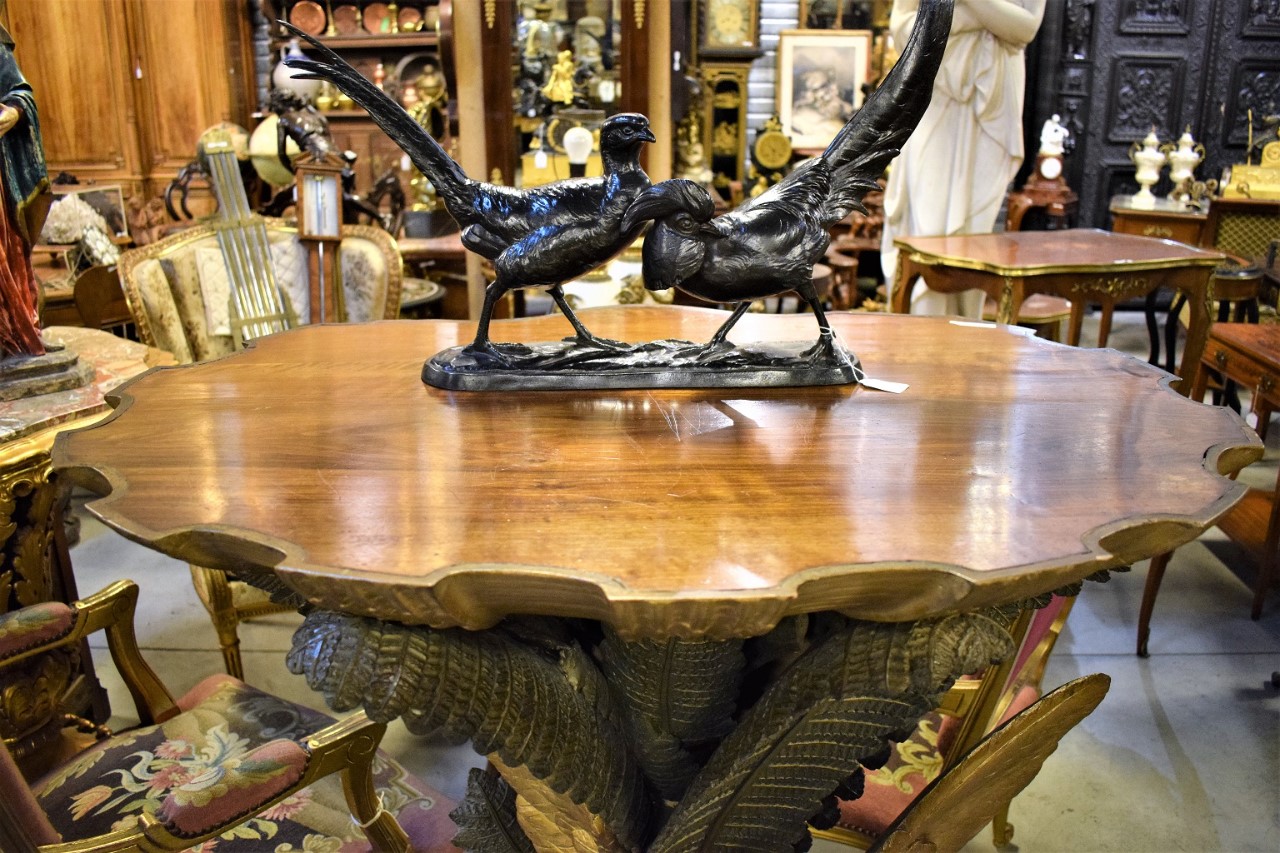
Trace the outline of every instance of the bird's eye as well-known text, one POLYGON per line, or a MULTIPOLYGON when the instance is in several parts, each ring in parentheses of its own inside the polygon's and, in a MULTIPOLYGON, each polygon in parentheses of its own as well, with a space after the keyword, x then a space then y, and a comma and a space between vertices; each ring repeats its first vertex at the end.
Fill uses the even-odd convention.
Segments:
POLYGON ((691 216, 685 213, 679 213, 675 220, 675 224, 678 229, 682 231, 692 231, 695 227, 695 223, 691 216))

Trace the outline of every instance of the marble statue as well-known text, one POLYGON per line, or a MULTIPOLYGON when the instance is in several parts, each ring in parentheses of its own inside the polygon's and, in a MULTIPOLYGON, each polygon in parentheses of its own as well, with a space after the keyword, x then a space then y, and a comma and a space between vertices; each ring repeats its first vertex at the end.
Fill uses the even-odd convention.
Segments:
MULTIPOLYGON (((886 280, 893 287, 898 262, 893 238, 992 232, 1008 188, 1023 160, 1022 113, 1025 88, 1025 48, 1039 29, 1047 0, 956 0, 950 36, 941 68, 935 80, 932 101, 917 130, 890 167, 884 202, 885 210, 881 257, 886 280)), ((978 290, 950 296, 930 291, 917 281, 911 304, 914 313, 981 315, 984 297, 978 290)), ((895 42, 902 43, 911 30, 920 0, 894 0, 890 23, 895 42)))

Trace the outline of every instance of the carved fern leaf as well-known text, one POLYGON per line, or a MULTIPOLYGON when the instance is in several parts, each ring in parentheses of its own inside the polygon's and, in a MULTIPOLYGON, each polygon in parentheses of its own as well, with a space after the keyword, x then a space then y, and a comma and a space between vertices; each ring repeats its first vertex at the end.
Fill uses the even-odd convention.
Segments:
POLYGON ((600 819, 583 806, 574 803, 565 796, 555 792, 530 774, 526 768, 510 768, 494 756, 491 760, 516 793, 516 813, 521 828, 539 853, 625 853, 626 848, 600 819))
POLYGON ((450 817, 459 829, 452 842, 466 853, 535 853, 535 848, 519 826, 516 815, 516 793, 501 776, 492 775, 479 768, 472 768, 469 773, 465 799, 450 813, 450 817))
POLYGON ((626 735, 600 708, 596 690, 580 691, 570 681, 557 660, 497 632, 472 632, 401 625, 322 611, 310 612, 296 633, 288 662, 291 672, 305 675, 310 686, 323 694, 334 710, 344 711, 361 705, 372 718, 383 722, 400 716, 414 733, 441 731, 468 741, 482 754, 496 754, 507 766, 525 766, 554 791, 588 807, 630 849, 641 845, 650 809, 644 781, 626 745, 626 735))
POLYGON ((1013 650, 1003 612, 992 611, 903 624, 850 622, 814 644, 773 682, 699 773, 651 850, 665 852, 719 849, 753 833, 767 833, 775 842, 747 845, 748 849, 787 849, 803 832, 804 824, 827 795, 857 767, 857 759, 881 751, 887 737, 907 731, 923 713, 935 705, 949 681, 1013 650), (800 779, 785 779, 791 761, 798 761, 800 779))
POLYGON ((633 740, 632 748, 647 777, 667 800, 679 799, 701 764, 689 748, 721 738, 731 729, 743 666, 742 641, 711 642, 663 641, 624 641, 608 629, 600 649, 604 673, 617 694, 633 740))
POLYGON ((860 756, 879 747, 889 729, 898 727, 904 714, 922 713, 927 707, 887 699, 851 698, 820 700, 806 712, 782 721, 770 734, 738 753, 720 778, 704 790, 690 793, 692 807, 678 807, 666 829, 650 848, 653 853, 692 853, 696 851, 788 849, 803 832, 804 822, 819 809, 823 801, 851 772, 860 756))

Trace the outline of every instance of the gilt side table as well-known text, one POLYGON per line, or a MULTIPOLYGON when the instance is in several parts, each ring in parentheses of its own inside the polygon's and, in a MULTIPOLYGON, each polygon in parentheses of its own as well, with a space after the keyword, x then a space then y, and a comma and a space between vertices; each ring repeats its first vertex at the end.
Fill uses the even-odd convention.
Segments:
MULTIPOLYGON (((234 572, 309 608, 288 661, 340 711, 362 705, 376 718, 403 717, 413 732, 444 730, 489 756, 508 788, 488 793, 505 810, 518 794, 519 825, 538 851, 739 849, 775 853, 802 839, 821 802, 892 736, 904 736, 955 677, 1011 653, 1007 622, 1031 599, 1192 540, 1245 490, 1225 476, 1259 457, 1262 445, 1236 414, 1190 402, 1169 389, 1169 376, 1122 353, 1052 345, 1009 329, 926 317, 835 314, 833 326, 874 378, 909 384, 899 395, 854 386, 769 389, 468 393, 427 388, 418 379, 424 358, 472 337, 473 324, 441 320, 306 327, 262 339, 247 351, 219 361, 154 372, 120 390, 112 420, 58 439, 54 458, 66 475, 103 496, 90 509, 121 534, 181 559, 234 572)), ((725 315, 710 309, 634 306, 591 309, 582 318, 596 333, 620 340, 709 339, 725 315)), ((814 336, 811 316, 748 314, 734 340, 800 340, 814 336)), ((495 322, 495 339, 531 342, 563 335, 562 317, 495 322)))
POLYGON ((909 309, 910 283, 922 275, 930 288, 948 293, 980 288, 998 304, 998 323, 1016 323, 1019 308, 1027 296, 1042 293, 1067 299, 1072 303, 1067 342, 1074 346, 1079 344, 1084 313, 1090 303, 1099 303, 1105 308, 1098 336, 1105 346, 1112 308, 1120 302, 1152 293, 1164 286, 1186 295, 1190 313, 1187 338, 1179 373, 1179 390, 1185 395, 1203 348, 1210 321, 1208 305, 1213 269, 1226 258, 1219 252, 1198 249, 1168 240, 1082 228, 1065 230, 902 238, 894 241, 901 251, 891 309, 904 314, 909 309))

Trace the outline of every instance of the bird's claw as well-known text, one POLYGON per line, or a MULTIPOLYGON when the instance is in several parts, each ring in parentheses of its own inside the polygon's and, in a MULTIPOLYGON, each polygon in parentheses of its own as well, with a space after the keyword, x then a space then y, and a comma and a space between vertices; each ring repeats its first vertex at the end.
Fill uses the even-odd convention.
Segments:
POLYGON ((825 329, 814 345, 800 355, 808 364, 818 366, 829 366, 847 363, 848 359, 837 344, 834 335, 825 329))
POLYGON ((630 349, 631 345, 627 343, 601 337, 591 334, 585 334, 565 338, 564 341, 572 341, 584 347, 618 352, 630 349))
POLYGON ((511 355, 526 354, 530 352, 529 348, 518 344, 505 344, 500 346, 490 342, 472 344, 464 347, 463 353, 473 359, 477 367, 486 369, 497 368, 514 368, 514 363, 505 350, 509 351, 511 355))

